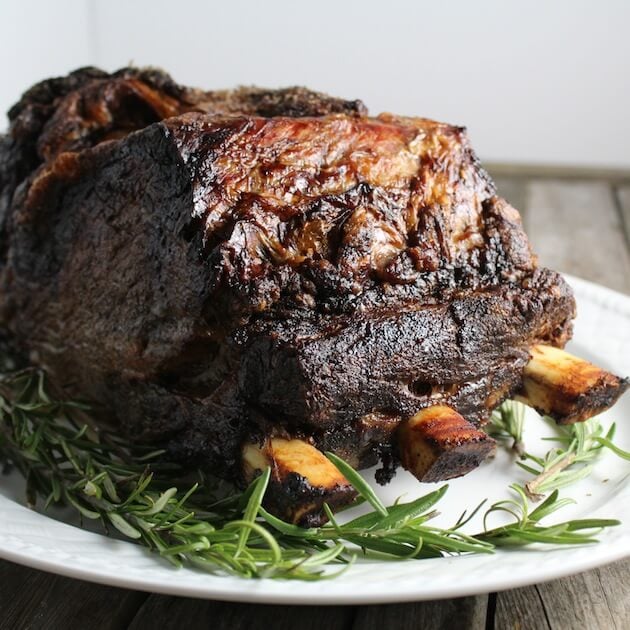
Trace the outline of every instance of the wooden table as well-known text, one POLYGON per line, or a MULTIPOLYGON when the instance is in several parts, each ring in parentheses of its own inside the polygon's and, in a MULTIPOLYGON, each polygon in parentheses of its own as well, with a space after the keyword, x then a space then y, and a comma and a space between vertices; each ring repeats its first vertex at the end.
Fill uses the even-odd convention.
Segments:
MULTIPOLYGON (((164 596, 112 588, 60 577, 0 561, 0 628, 14 630, 25 628, 76 629, 124 628, 162 630, 170 628, 259 629, 308 630, 312 628, 343 629, 465 628, 480 629, 586 629, 630 628, 630 559, 606 567, 571 577, 521 589, 450 600, 397 605, 350 607, 300 607, 233 604, 164 596)), ((630 174, 519 170, 496 167, 492 170, 502 195, 522 212, 528 233, 542 263, 630 294, 630 174)))

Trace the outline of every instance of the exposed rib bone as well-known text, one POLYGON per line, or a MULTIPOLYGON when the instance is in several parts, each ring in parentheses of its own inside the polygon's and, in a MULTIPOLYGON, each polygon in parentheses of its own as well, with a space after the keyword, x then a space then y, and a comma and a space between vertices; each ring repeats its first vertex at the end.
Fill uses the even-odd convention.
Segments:
POLYGON ((495 441, 486 434, 464 419, 461 415, 451 408, 443 405, 436 405, 422 410, 399 426, 399 449, 401 462, 404 468, 411 472, 419 481, 432 482, 444 480, 463 475, 477 467, 496 447, 495 441))
POLYGON ((265 505, 272 513, 286 521, 304 526, 319 526, 327 520, 322 508, 325 501, 333 510, 349 503, 355 498, 357 493, 340 471, 318 450, 307 442, 297 439, 269 438, 261 445, 257 443, 248 443, 243 446, 243 472, 246 480, 250 481, 267 467, 271 467, 271 477, 265 497, 265 505))
POLYGON ((561 349, 544 345, 536 345, 531 348, 531 358, 525 367, 523 374, 523 386, 518 399, 536 409, 539 413, 551 416, 560 424, 569 424, 583 421, 605 410, 612 405, 628 387, 628 380, 620 378, 584 360, 574 356, 561 349))

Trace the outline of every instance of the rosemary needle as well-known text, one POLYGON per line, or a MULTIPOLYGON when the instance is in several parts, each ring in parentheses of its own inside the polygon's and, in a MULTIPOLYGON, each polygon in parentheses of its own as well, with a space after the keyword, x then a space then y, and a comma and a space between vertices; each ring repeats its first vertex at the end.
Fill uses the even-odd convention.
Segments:
POLYGON ((528 498, 535 501, 539 500, 549 493, 572 484, 588 476, 591 472, 595 461, 605 448, 623 459, 630 460, 630 454, 613 443, 615 428, 614 422, 605 434, 603 427, 597 418, 592 418, 587 421, 566 426, 556 425, 553 420, 547 419, 555 428, 557 435, 546 440, 556 442, 560 445, 552 448, 541 458, 526 451, 522 441, 522 431, 524 412, 524 404, 508 400, 493 415, 490 430, 493 435, 513 440, 514 444, 520 444, 519 451, 521 461, 517 461, 518 466, 534 476, 526 482, 523 489, 528 498))
MULTIPOLYGON (((541 543, 558 545, 592 543, 595 530, 616 525, 617 521, 598 519, 571 521, 549 526, 540 525, 540 520, 568 503, 554 491, 532 512, 526 490, 512 485, 518 499, 492 505, 487 514, 502 510, 514 516, 510 524, 472 536, 459 531, 481 506, 468 517, 462 516, 451 529, 430 526, 437 505, 447 491, 446 485, 417 499, 386 507, 367 483, 344 460, 328 455, 359 492, 357 503, 369 503, 373 511, 341 524, 337 519, 322 527, 305 529, 280 520, 262 508, 269 470, 255 480, 243 491, 199 472, 195 474, 162 459, 163 451, 129 442, 115 435, 89 429, 85 422, 90 409, 71 401, 66 401, 52 392, 42 371, 31 368, 0 376, 0 461, 19 470, 27 481, 27 500, 33 505, 42 500, 44 509, 53 504, 69 504, 84 518, 101 520, 105 531, 115 528, 121 535, 142 544, 176 566, 188 565, 211 573, 229 573, 248 578, 274 578, 314 580, 334 577, 350 566, 358 554, 380 560, 434 558, 450 554, 491 553, 499 546, 541 543), (346 565, 331 572, 330 564, 346 565)), ((573 477, 563 476, 574 463, 591 461, 591 453, 606 447, 623 456, 630 456, 612 444, 612 430, 605 435, 591 426, 589 434, 560 436, 566 452, 575 457, 569 466, 539 482, 535 492, 543 492, 573 477)), ((520 443, 516 403, 502 410, 503 431, 520 443)), ((546 460, 527 455, 528 466, 550 471, 560 452, 546 460)))

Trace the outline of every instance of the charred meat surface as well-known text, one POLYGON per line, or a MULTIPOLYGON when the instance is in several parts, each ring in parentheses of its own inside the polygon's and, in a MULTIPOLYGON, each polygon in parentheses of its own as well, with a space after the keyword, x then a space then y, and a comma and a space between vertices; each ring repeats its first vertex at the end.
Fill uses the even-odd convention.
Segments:
POLYGON ((243 476, 246 481, 251 481, 267 467, 271 469, 269 490, 267 494, 267 505, 276 515, 281 516, 284 520, 308 527, 321 525, 325 522, 324 503, 334 509, 352 502, 357 497, 357 492, 338 469, 317 449, 303 440, 279 438, 269 438, 261 444, 253 443, 245 443, 243 447, 243 476))
POLYGON ((582 421, 605 410, 612 405, 629 386, 628 378, 622 379, 585 360, 574 356, 563 350, 549 346, 535 346, 530 349, 531 357, 523 371, 523 386, 518 398, 536 409, 539 413, 552 417, 559 424, 570 424, 582 421))
MULTIPOLYGON (((379 480, 388 480, 401 459, 397 427, 423 410, 440 404, 461 415, 476 432, 499 403, 523 389, 523 372, 534 346, 562 347, 570 337, 575 306, 571 290, 557 273, 537 266, 517 211, 501 198, 471 149, 464 129, 426 119, 382 115, 371 118, 361 101, 333 98, 301 88, 266 90, 255 88, 210 92, 179 86, 161 70, 124 69, 112 74, 89 68, 33 86, 9 112, 10 129, 0 140, 0 321, 15 349, 49 370, 62 386, 92 400, 132 438, 166 444, 171 456, 231 479, 243 477, 243 445, 297 442, 337 453, 357 467, 383 462, 379 480)), ((297 509, 295 520, 317 518, 297 509)))
POLYGON ((451 408, 443 405, 436 405, 421 410, 409 419, 401 423, 399 429, 399 446, 401 462, 404 468, 411 472, 418 480, 427 482, 448 479, 466 474, 478 466, 496 447, 495 441, 451 408))

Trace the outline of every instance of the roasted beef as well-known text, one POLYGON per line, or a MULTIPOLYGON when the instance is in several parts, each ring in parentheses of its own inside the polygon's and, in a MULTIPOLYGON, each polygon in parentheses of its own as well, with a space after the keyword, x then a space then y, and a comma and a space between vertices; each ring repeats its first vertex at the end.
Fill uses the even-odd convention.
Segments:
MULTIPOLYGON (((335 452, 359 468, 381 462, 380 481, 389 479, 400 461, 413 470, 409 457, 426 457, 400 447, 399 437, 410 434, 409 418, 424 429, 452 412, 466 427, 431 437, 432 449, 457 453, 418 477, 439 480, 468 471, 492 450, 492 441, 479 430, 497 404, 523 391, 523 370, 535 345, 562 347, 569 338, 576 305, 569 287, 557 273, 537 266, 517 211, 501 198, 471 149, 464 129, 421 118, 368 115, 361 101, 345 101, 299 88, 208 92, 182 87, 159 70, 124 69, 112 74, 89 68, 33 86, 9 112, 10 129, 0 142, 0 319, 9 345, 49 371, 61 388, 93 401, 101 418, 116 422, 131 438, 166 445, 170 456, 232 480, 258 469, 242 460, 246 449, 277 467, 292 441, 335 452), (428 423, 417 414, 436 405, 447 410, 428 423)), ((316 522, 323 499, 335 503, 296 467, 292 474, 292 504, 310 501, 308 509, 276 510, 298 522, 316 522)), ((627 384, 613 376, 591 411, 610 405, 627 384)))

